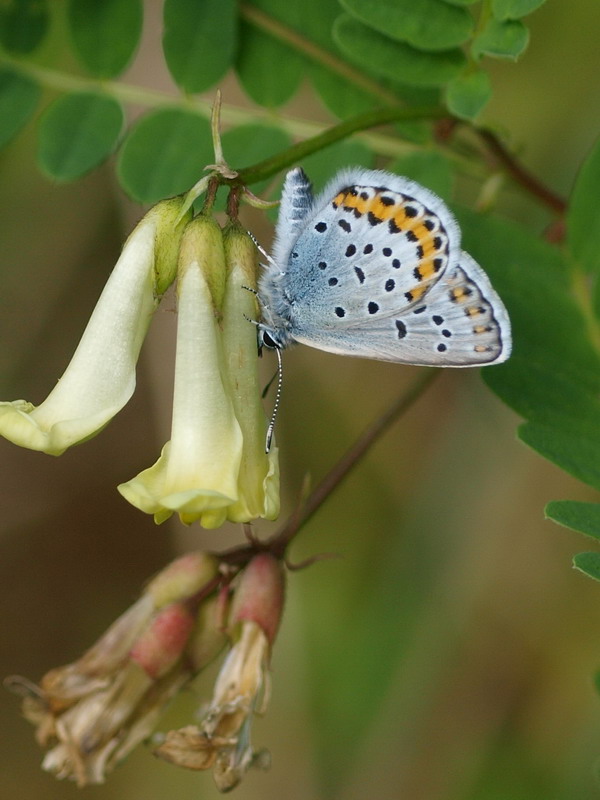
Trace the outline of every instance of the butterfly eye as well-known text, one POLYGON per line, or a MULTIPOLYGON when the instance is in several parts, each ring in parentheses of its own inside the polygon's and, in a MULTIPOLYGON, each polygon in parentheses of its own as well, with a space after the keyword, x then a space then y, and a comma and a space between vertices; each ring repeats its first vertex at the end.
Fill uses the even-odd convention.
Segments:
POLYGON ((271 349, 280 350, 280 344, 276 341, 273 338, 267 331, 263 329, 261 333, 262 333, 261 342, 267 348, 271 349))

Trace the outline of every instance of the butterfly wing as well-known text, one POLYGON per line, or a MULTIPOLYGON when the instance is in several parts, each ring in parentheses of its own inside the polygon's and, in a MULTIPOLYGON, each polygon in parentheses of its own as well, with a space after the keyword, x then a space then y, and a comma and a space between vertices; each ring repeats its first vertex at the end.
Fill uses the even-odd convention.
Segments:
POLYGON ((276 243, 274 265, 269 271, 280 295, 278 309, 283 311, 292 336, 320 329, 338 330, 370 319, 398 312, 421 300, 440 278, 448 266, 456 264, 460 253, 460 231, 451 213, 437 196, 412 181, 385 172, 356 169, 343 171, 322 192, 296 226, 297 237, 288 236, 292 191, 287 180, 276 243))
POLYGON ((509 319, 505 307, 484 272, 469 254, 463 251, 457 266, 449 267, 421 301, 394 314, 372 320, 365 319, 357 324, 334 331, 317 332, 312 336, 299 335, 298 341, 328 351, 344 354, 417 365, 466 367, 504 362, 511 353, 511 332, 509 319))
POLYGON ((308 180, 301 169, 292 170, 285 180, 273 258, 259 285, 265 320, 264 330, 282 347, 292 340, 332 352, 414 364, 464 366, 504 361, 510 350, 510 327, 506 311, 482 269, 460 247, 460 231, 452 215, 441 199, 415 182, 386 172, 353 168, 340 172, 314 201, 308 180))
POLYGON ((297 238, 312 210, 313 204, 312 184, 301 168, 295 168, 286 174, 281 196, 273 250, 273 260, 276 265, 285 265, 288 260, 292 244, 297 238))

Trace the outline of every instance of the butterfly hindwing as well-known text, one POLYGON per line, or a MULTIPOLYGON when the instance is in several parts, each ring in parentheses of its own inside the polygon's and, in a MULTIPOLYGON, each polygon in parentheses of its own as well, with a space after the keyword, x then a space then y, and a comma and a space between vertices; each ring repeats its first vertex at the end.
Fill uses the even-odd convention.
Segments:
POLYGON ((297 341, 333 352, 416 365, 447 366, 472 366, 503 362, 509 357, 511 347, 510 324, 503 304, 484 273, 470 255, 463 251, 458 265, 449 268, 422 301, 396 313, 337 331, 319 331, 315 338, 300 336, 297 341))

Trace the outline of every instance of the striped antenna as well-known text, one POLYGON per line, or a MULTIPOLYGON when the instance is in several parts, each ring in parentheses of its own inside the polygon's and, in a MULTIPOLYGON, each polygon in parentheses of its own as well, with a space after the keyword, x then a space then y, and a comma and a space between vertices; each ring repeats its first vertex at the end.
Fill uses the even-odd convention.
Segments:
POLYGON ((282 360, 280 347, 276 346, 275 349, 278 361, 277 378, 277 385, 274 405, 267 431, 265 445, 265 451, 267 454, 270 452, 274 431, 276 419, 280 404, 283 380, 282 365, 282 360))

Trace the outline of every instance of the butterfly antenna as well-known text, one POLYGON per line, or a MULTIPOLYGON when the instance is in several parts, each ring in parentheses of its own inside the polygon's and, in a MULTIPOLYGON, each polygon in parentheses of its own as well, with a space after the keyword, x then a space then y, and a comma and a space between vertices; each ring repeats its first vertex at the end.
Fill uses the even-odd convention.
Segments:
MULTIPOLYGON (((260 253, 266 260, 269 265, 274 265, 275 263, 271 256, 269 254, 261 245, 257 239, 251 231, 247 231, 248 236, 250 237, 254 244, 257 249, 260 253)), ((261 266, 266 266, 265 264, 261 266)))
POLYGON ((266 434, 265 449, 266 454, 270 452, 277 414, 279 409, 281 397, 283 380, 282 365, 282 360, 280 348, 276 347, 275 349, 278 361, 277 378, 277 386, 273 409, 266 434))

